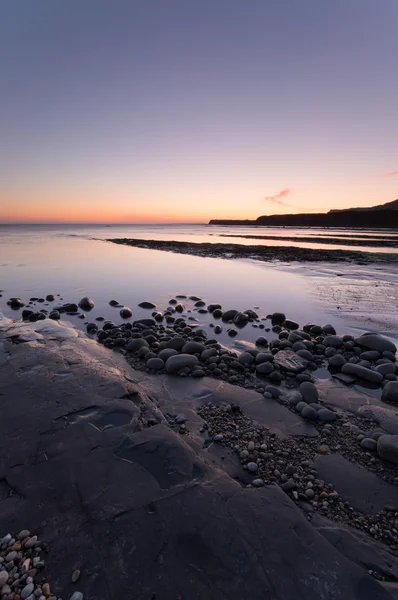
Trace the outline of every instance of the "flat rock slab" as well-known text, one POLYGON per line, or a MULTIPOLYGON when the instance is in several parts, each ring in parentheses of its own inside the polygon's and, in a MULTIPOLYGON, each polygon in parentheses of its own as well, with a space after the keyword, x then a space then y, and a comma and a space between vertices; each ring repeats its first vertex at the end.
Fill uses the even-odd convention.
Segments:
POLYGON ((288 350, 281 350, 276 354, 274 359, 274 363, 280 366, 283 370, 294 373, 298 373, 304 370, 308 365, 308 361, 297 354, 291 350, 287 349, 288 350))
POLYGON ((398 507, 398 487, 385 482, 372 473, 352 463, 341 456, 336 454, 317 456, 315 462, 319 477, 333 484, 343 498, 349 502, 349 504, 361 512, 368 514, 374 514, 380 511, 387 505, 393 505, 398 507))
MULTIPOLYGON (((8 359, 0 365, 1 404, 0 435, 0 532, 16 532, 27 527, 49 543, 50 553, 46 556, 47 578, 55 595, 70 598, 74 590, 70 575, 78 567, 82 569, 78 588, 91 600, 130 598, 134 600, 149 600, 155 594, 159 600, 193 599, 198 600, 298 600, 391 600, 392 596, 364 570, 348 559, 308 522, 286 494, 279 487, 243 488, 220 467, 222 461, 207 460, 208 454, 190 439, 190 434, 180 435, 169 428, 163 412, 168 406, 160 407, 147 386, 137 383, 143 376, 134 372, 121 357, 92 341, 76 337, 46 340, 42 333, 32 330, 39 337, 18 345, 6 339, 12 331, 0 330, 0 341, 4 341, 8 359), (151 427, 144 426, 149 415, 159 423, 151 427)), ((229 397, 229 389, 214 389, 206 383, 190 391, 197 400, 217 395, 229 397)), ((189 386, 181 389, 187 397, 189 386)), ((243 390, 236 388, 236 398, 243 390)), ((177 387, 168 388, 173 395, 177 387)))
POLYGON ((368 570, 374 570, 388 580, 398 581, 398 557, 384 545, 377 541, 372 539, 363 532, 350 527, 341 523, 334 522, 316 513, 311 522, 318 532, 322 535, 337 549, 347 558, 352 561, 368 570))
POLYGON ((217 404, 238 404, 247 416, 281 436, 294 435, 318 436, 318 432, 315 427, 274 400, 266 398, 258 392, 208 378, 198 380, 160 375, 152 378, 145 376, 140 380, 156 399, 162 409, 177 412, 182 412, 190 414, 194 420, 201 423, 195 412, 197 408, 205 403, 210 402, 217 404))

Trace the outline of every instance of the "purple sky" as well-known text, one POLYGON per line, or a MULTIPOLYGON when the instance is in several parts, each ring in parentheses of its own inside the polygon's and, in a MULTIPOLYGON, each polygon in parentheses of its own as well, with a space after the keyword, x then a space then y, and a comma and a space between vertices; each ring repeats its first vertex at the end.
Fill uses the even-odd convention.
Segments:
POLYGON ((398 198, 398 35, 398 0, 226 0, 139 0, 65 0, 3 0, 0 9, 0 75, 1 79, 0 146, 0 221, 15 220, 120 221, 205 220, 218 217, 250 217, 277 212, 325 211, 332 207, 379 204, 398 198))

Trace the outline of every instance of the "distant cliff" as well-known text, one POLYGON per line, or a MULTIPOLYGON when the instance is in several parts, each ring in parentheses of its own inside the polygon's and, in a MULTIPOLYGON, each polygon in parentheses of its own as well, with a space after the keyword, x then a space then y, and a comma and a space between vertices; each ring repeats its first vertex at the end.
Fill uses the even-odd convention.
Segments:
POLYGON ((364 208, 356 208, 344 210, 332 210, 327 213, 311 213, 276 215, 261 216, 254 220, 226 220, 212 219, 209 224, 220 225, 272 226, 318 227, 339 227, 362 228, 398 228, 398 200, 379 206, 364 208))

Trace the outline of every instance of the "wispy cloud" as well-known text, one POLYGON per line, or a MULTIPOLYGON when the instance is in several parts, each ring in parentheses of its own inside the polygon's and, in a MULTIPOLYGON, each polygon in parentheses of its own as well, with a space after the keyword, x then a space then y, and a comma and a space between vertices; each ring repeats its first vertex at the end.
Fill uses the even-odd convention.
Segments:
POLYGON ((398 171, 394 171, 396 172, 387 173, 386 176, 387 177, 398 176, 398 171))
POLYGON ((271 202, 278 205, 284 206, 288 206, 288 204, 281 199, 289 195, 292 191, 292 189, 288 188, 282 190, 278 193, 274 195, 270 196, 266 196, 265 199, 266 201, 271 202))

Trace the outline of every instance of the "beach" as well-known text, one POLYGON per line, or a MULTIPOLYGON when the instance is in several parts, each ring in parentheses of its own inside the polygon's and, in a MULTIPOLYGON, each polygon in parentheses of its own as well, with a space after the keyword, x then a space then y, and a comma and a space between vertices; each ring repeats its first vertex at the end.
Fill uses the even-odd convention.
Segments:
MULTIPOLYGON (((262 598, 266 592, 276 599, 317 598, 395 598, 398 579, 398 414, 396 289, 398 274, 393 247, 374 255, 374 249, 327 248, 327 239, 306 248, 285 245, 280 231, 274 246, 261 245, 268 258, 231 253, 231 242, 217 242, 207 255, 196 251, 204 236, 214 237, 214 231, 180 227, 133 228, 134 236, 109 237, 109 228, 67 228, 10 230, 1 237, 0 376, 2 394, 3 494, 0 517, 4 534, 16 535, 25 528, 49 545, 44 568, 33 577, 44 575, 57 599, 80 589, 88 598, 99 598, 105 584, 109 599, 133 592, 133 598, 262 598), (302 252, 309 253, 316 259, 301 260, 302 252), (268 557, 258 570, 258 556, 268 557)), ((21 589, 26 582, 21 574, 16 585, 21 589)), ((308 230, 293 235, 308 239, 308 230)))

